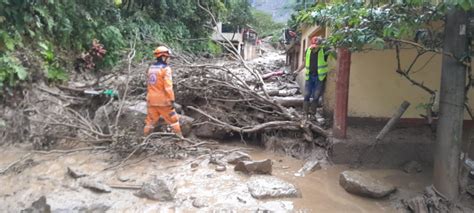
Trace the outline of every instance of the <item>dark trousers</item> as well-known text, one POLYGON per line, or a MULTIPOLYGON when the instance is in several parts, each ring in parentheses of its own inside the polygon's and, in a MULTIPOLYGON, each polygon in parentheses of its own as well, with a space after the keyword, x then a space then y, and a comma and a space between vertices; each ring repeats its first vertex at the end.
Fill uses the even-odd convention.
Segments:
POLYGON ((325 81, 324 80, 322 81, 319 80, 318 76, 311 76, 311 74, 309 80, 306 80, 305 84, 305 88, 304 101, 307 102, 313 102, 318 103, 319 99, 323 93, 325 81))

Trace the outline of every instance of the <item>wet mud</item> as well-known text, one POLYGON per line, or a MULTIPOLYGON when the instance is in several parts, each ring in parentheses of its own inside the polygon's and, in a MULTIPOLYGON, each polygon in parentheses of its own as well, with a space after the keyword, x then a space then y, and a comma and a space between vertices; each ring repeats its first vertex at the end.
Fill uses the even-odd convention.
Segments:
MULTIPOLYGON (((229 211, 249 211, 268 210, 282 212, 397 212, 396 203, 402 197, 407 198, 420 192, 431 183, 429 170, 416 174, 407 174, 400 170, 365 170, 373 175, 398 186, 398 191, 390 197, 380 200, 364 198, 349 194, 339 185, 339 173, 350 168, 343 166, 323 165, 322 169, 308 174, 304 177, 298 177, 294 174, 304 165, 304 161, 254 147, 244 151, 251 155, 253 160, 271 159, 273 163, 273 176, 295 185, 301 192, 301 198, 257 199, 252 197, 247 186, 247 182, 251 176, 235 172, 232 165, 226 164, 226 171, 215 171, 216 165, 210 164, 208 158, 189 157, 185 159, 170 159, 163 156, 154 156, 146 158, 137 157, 130 161, 136 163, 122 168, 103 171, 107 167, 120 161, 109 152, 79 152, 68 154, 32 154, 32 160, 36 163, 17 171, 11 171, 0 177, 0 212, 17 212, 30 206, 32 202, 44 195, 53 212, 77 212, 81 210, 106 209, 110 212, 151 212, 162 211, 187 212, 224 210, 229 211), (73 167, 98 180, 112 186, 121 186, 138 187, 155 176, 158 177, 173 176, 176 181, 177 192, 174 201, 168 202, 153 201, 133 195, 137 190, 113 188, 111 193, 97 193, 80 186, 80 179, 75 179, 68 175, 66 167, 73 167)), ((0 150, 0 169, 31 151, 28 147, 7 147, 0 150)), ((222 149, 235 149, 235 145, 225 145, 222 149)))

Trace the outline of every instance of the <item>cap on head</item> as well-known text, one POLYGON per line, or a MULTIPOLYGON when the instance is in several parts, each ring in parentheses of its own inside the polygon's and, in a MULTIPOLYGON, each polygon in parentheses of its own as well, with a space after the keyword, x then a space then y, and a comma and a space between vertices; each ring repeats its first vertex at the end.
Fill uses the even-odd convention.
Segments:
POLYGON ((164 56, 169 57, 170 55, 170 51, 167 47, 163 46, 161 46, 157 47, 154 51, 154 56, 157 58, 164 56))
POLYGON ((311 43, 312 45, 321 44, 323 40, 323 38, 319 36, 315 36, 311 38, 311 43))

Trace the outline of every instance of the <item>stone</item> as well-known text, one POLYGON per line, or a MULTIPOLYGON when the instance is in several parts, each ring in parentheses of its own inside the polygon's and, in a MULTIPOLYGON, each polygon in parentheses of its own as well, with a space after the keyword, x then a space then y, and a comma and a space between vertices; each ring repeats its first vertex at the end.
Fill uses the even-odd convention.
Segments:
POLYGON ((242 161, 249 161, 251 160, 250 155, 249 155, 246 153, 238 151, 231 153, 225 157, 224 156, 224 161, 225 161, 230 164, 236 164, 242 161))
POLYGON ((76 210, 77 212, 92 213, 99 213, 106 212, 112 207, 104 204, 93 204, 89 206, 87 206, 77 207, 73 209, 76 210))
POLYGON ((302 177, 303 177, 307 174, 311 172, 313 172, 319 169, 321 169, 321 167, 318 160, 310 160, 312 161, 307 161, 301 169, 296 173, 295 172, 295 176, 302 177))
POLYGON ((220 140, 225 138, 227 136, 228 132, 228 130, 224 128, 215 126, 216 125, 208 124, 203 124, 198 126, 193 129, 195 135, 202 138, 216 139, 220 140))
POLYGON ((218 165, 215 170, 219 172, 227 171, 226 170, 226 166, 220 165, 218 165))
POLYGON ((75 168, 67 167, 67 173, 72 177, 77 179, 78 178, 86 177, 88 175, 79 170, 75 168))
POLYGON ((396 187, 390 184, 381 181, 367 174, 357 171, 345 171, 340 174, 339 184, 348 192, 357 195, 372 198, 382 198, 396 191, 396 187))
POLYGON ((179 121, 182 133, 184 137, 187 137, 192 133, 193 127, 192 125, 194 121, 194 119, 188 116, 184 115, 180 115, 179 117, 179 121))
POLYGON ((191 163, 190 167, 191 165, 191 168, 196 168, 200 165, 197 163, 191 163))
POLYGON ((159 178, 155 177, 150 181, 146 183, 144 183, 139 191, 134 194, 138 197, 145 198, 158 201, 172 201, 175 199, 176 191, 177 191, 175 182, 174 177, 168 177, 170 176, 163 178, 159 178))
POLYGON ((276 198, 291 198, 300 197, 301 195, 298 189, 292 184, 272 176, 254 176, 247 182, 247 186, 249 191, 253 197, 257 199, 276 198))
POLYGON ((414 174, 417 173, 422 172, 422 165, 416 161, 411 161, 404 164, 403 169, 403 171, 410 174, 414 174))
POLYGON ((206 207, 208 206, 208 202, 204 199, 200 198, 196 198, 196 200, 195 198, 192 204, 195 208, 201 208, 206 207))
POLYGON ((127 176, 118 176, 117 179, 122 182, 126 182, 131 180, 131 178, 127 176))
POLYGON ((30 207, 21 211, 21 213, 49 213, 51 212, 51 208, 50 205, 47 204, 47 201, 45 196, 41 196, 37 201, 34 201, 30 207))
POLYGON ((110 193, 112 191, 110 187, 100 181, 92 179, 83 179, 80 184, 82 187, 90 189, 96 192, 106 193, 110 193))
POLYGON ((272 171, 272 163, 270 159, 265 159, 267 160, 259 161, 242 161, 238 163, 237 164, 234 168, 234 171, 240 171, 247 174, 267 174, 271 175, 272 171))

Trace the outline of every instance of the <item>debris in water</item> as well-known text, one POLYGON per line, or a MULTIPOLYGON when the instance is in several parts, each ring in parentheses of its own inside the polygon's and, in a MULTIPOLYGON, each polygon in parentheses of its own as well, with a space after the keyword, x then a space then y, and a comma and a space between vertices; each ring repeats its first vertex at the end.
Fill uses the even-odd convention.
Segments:
POLYGON ((358 195, 373 198, 381 198, 386 196, 396 191, 396 187, 390 184, 382 182, 375 178, 365 173, 357 171, 343 171, 340 175, 339 183, 347 192, 358 195))
POLYGON ((270 159, 265 159, 267 160, 259 161, 244 161, 240 162, 234 167, 234 171, 239 171, 243 172, 247 174, 267 174, 271 175, 272 171, 272 163, 270 159))
POLYGON ((251 178, 247 184, 248 189, 252 196, 257 199, 274 198, 288 198, 301 197, 299 190, 292 184, 272 176, 256 176, 251 178))
POLYGON ((307 161, 301 169, 296 173, 295 172, 295 176, 302 177, 303 177, 308 173, 313 172, 321 168, 320 164, 318 160, 310 160, 312 161, 307 161))

